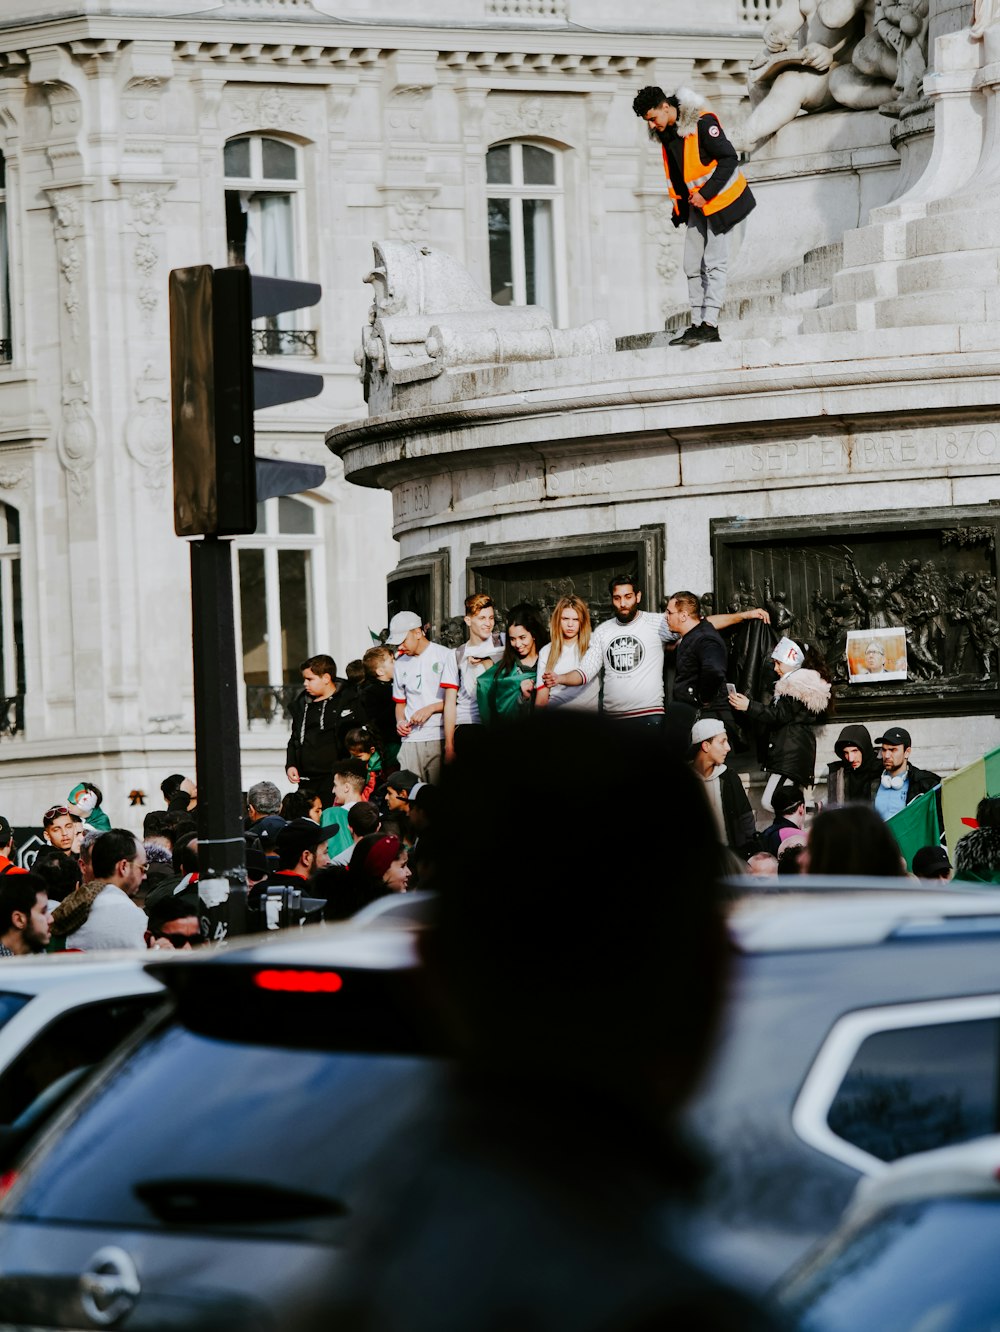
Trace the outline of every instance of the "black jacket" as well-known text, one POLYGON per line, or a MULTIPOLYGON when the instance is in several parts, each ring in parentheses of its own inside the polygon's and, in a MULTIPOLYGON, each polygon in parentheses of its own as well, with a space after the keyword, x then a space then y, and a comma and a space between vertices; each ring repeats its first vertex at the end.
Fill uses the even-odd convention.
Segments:
MULTIPOLYGON (((716 170, 699 191, 706 201, 710 201, 726 186, 739 169, 739 156, 726 136, 716 115, 709 113, 699 117, 695 131, 698 136, 699 156, 703 162, 717 161, 716 170)), ((665 152, 665 162, 673 189, 678 197, 672 220, 676 227, 688 222, 692 210, 688 200, 689 188, 684 180, 683 163, 683 137, 674 125, 657 134, 665 152)), ((714 234, 725 234, 750 214, 757 204, 748 185, 738 198, 718 212, 708 215, 708 224, 714 234)))
POLYGON ((727 648, 721 635, 708 620, 704 619, 677 642, 675 653, 675 676, 673 690, 674 701, 685 703, 694 708, 729 709, 726 689, 727 648))
POLYGON ((302 777, 325 778, 330 776, 341 755, 339 732, 342 721, 340 702, 340 690, 345 687, 345 681, 337 681, 337 691, 325 700, 312 699, 303 689, 293 702, 291 710, 291 732, 286 751, 286 767, 296 767, 302 777))
POLYGON ((778 679, 771 705, 766 706, 755 700, 751 700, 747 715, 754 727, 766 733, 766 744, 761 759, 762 767, 769 772, 782 774, 803 788, 813 784, 816 752, 815 727, 824 720, 830 697, 830 686, 813 670, 802 668, 778 679))
POLYGON ((1000 830, 989 827, 981 827, 964 834, 956 843, 954 854, 956 879, 977 882, 1000 883, 1000 830))
POLYGON ((728 846, 740 854, 749 855, 758 849, 757 831, 754 814, 741 779, 735 770, 726 766, 720 775, 723 816, 725 822, 728 846))
MULTIPOLYGON (((940 776, 928 770, 923 770, 910 763, 908 767, 909 782, 906 798, 906 806, 919 796, 924 794, 940 784, 941 780, 940 776)), ((870 800, 873 804, 881 782, 881 774, 874 778, 870 784, 869 793, 870 800)))

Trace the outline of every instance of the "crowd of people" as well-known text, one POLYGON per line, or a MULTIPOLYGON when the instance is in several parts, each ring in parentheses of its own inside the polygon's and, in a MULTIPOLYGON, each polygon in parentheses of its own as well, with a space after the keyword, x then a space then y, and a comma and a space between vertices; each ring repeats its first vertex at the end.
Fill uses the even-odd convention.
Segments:
MULTIPOLYGON (((456 650, 433 641, 419 615, 406 610, 393 616, 385 638, 339 674, 333 658, 319 653, 301 664, 303 690, 293 703, 285 767, 290 790, 260 780, 247 793, 245 823, 248 902, 263 924, 275 925, 274 891, 297 888, 327 920, 343 919, 380 897, 420 886, 422 837, 432 827, 444 765, 484 743, 491 731, 541 711, 600 714, 624 730, 660 735, 667 751, 686 760, 708 802, 720 844, 729 849, 731 872, 761 876, 805 873, 899 875, 907 871, 886 821, 941 779, 911 762, 911 734, 900 726, 887 726, 874 742, 866 725, 850 724, 839 732, 821 809, 814 793, 818 727, 835 712, 832 674, 816 649, 775 634, 760 607, 706 617, 695 594, 678 590, 659 613, 642 609, 642 589, 632 575, 619 575, 608 584, 614 615, 595 626, 585 599, 561 596, 547 622, 536 608, 524 603, 509 610, 500 629, 491 597, 480 591, 466 601, 467 640, 456 650), (734 654, 723 635, 748 621, 757 634, 756 655, 773 668, 773 685, 756 697, 727 680, 734 654), (755 743, 764 779, 760 823, 732 754, 755 743), (673 694, 666 700, 666 661, 673 663, 673 694)), ((0 956, 51 949, 193 946, 201 941, 195 782, 173 773, 161 785, 165 808, 147 812, 141 837, 111 825, 96 784, 83 781, 41 816, 45 848, 35 856, 29 876, 13 860, 13 833, 0 816, 0 956)), ((985 800, 955 851, 961 877, 1000 882, 1000 801, 985 800)), ((917 853, 912 872, 924 878, 948 878, 953 871, 945 848, 934 844, 917 853)))

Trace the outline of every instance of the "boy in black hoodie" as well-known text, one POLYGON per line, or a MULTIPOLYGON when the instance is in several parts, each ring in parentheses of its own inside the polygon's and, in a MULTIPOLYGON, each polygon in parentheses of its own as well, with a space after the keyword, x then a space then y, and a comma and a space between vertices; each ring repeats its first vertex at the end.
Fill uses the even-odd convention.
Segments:
POLYGON ((303 789, 314 790, 321 798, 324 808, 332 804, 332 771, 339 758, 339 740, 340 710, 333 698, 344 683, 336 678, 336 665, 333 657, 321 653, 301 663, 304 687, 293 703, 291 711, 292 727, 286 753, 286 776, 303 789))

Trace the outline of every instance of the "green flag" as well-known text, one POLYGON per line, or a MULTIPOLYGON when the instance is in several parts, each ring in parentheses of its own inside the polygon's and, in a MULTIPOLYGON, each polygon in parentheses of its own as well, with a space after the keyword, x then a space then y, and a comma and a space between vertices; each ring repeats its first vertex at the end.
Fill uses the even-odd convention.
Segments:
POLYGON ((921 847, 939 844, 941 831, 937 805, 937 788, 919 796, 888 820, 886 825, 895 837, 906 863, 907 870, 911 872, 913 856, 921 847))

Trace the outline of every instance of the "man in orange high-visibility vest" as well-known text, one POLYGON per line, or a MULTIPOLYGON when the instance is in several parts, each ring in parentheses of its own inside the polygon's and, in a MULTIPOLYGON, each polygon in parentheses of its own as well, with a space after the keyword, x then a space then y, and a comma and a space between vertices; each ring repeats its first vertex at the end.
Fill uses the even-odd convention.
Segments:
POLYGON ((723 131, 717 117, 696 93, 683 87, 668 97, 660 87, 649 86, 642 88, 633 100, 634 113, 648 124, 650 136, 660 141, 669 191, 673 204, 673 224, 686 226, 684 265, 691 305, 691 325, 669 344, 689 346, 720 341, 718 323, 726 285, 730 231, 757 205, 739 165, 738 155, 723 131))

